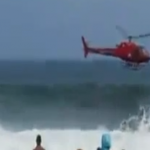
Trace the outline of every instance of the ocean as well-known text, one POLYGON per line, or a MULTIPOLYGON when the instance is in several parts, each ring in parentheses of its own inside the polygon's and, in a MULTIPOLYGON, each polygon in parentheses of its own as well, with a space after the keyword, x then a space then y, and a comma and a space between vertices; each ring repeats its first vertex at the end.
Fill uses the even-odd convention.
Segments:
POLYGON ((43 141, 42 145, 48 150, 75 150, 80 147, 84 150, 94 150, 99 146, 101 146, 101 137, 102 133, 109 132, 112 138, 112 150, 119 150, 123 149, 130 150, 142 150, 140 148, 149 149, 150 125, 149 121, 150 89, 150 64, 138 71, 134 71, 126 68, 119 62, 107 60, 102 60, 100 61, 0 61, 0 145, 2 150, 23 150, 32 149, 35 145, 35 139, 37 134, 42 134, 43 141))

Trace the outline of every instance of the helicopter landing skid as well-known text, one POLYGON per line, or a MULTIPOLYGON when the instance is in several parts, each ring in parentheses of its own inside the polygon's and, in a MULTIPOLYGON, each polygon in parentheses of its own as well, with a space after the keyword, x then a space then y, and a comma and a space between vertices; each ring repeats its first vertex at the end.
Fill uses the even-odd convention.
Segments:
POLYGON ((144 67, 146 65, 144 64, 134 63, 128 62, 124 62, 124 67, 125 67, 129 68, 133 70, 138 70, 144 67))

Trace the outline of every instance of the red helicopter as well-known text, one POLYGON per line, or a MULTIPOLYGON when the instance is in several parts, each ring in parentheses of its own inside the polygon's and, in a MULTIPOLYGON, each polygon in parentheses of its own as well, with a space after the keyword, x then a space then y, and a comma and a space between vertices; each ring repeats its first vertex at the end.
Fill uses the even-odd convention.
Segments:
POLYGON ((139 69, 142 64, 145 64, 149 62, 150 58, 150 53, 142 46, 132 41, 132 39, 137 39, 146 37, 150 36, 150 33, 146 34, 142 34, 137 36, 133 36, 129 35, 129 37, 126 33, 125 30, 118 26, 115 27, 124 34, 128 40, 129 41, 125 41, 121 42, 113 48, 90 47, 83 36, 81 37, 84 51, 84 57, 86 58, 89 53, 93 53, 108 56, 112 56, 121 59, 125 64, 125 66, 135 70, 139 69))

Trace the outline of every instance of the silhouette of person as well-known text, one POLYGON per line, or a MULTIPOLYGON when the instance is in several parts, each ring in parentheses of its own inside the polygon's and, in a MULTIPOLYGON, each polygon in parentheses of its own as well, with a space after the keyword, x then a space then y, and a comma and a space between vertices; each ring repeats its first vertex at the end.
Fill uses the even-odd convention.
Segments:
POLYGON ((41 145, 42 140, 41 135, 37 135, 36 140, 36 147, 32 150, 45 150, 41 145))

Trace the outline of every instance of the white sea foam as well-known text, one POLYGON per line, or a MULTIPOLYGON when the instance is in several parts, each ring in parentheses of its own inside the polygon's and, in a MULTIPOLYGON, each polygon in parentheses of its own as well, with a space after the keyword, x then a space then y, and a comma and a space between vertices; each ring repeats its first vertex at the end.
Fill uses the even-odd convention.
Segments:
POLYGON ((76 150, 77 148, 81 148, 85 150, 94 150, 99 146, 101 146, 101 135, 106 132, 110 132, 112 139, 112 150, 120 150, 124 149, 129 150, 139 150, 143 149, 145 150, 149 150, 150 144, 149 122, 144 120, 147 117, 143 116, 140 122, 139 126, 137 130, 131 131, 131 129, 128 125, 128 129, 124 129, 127 131, 121 131, 120 129, 111 131, 105 129, 85 130, 85 131, 77 129, 75 130, 53 130, 49 129, 41 130, 36 129, 32 130, 27 130, 19 132, 14 132, 5 130, 4 128, 0 128, 0 149, 3 150, 32 150, 35 145, 35 139, 37 134, 41 134, 42 138, 42 144, 46 149, 47 150, 76 150))

